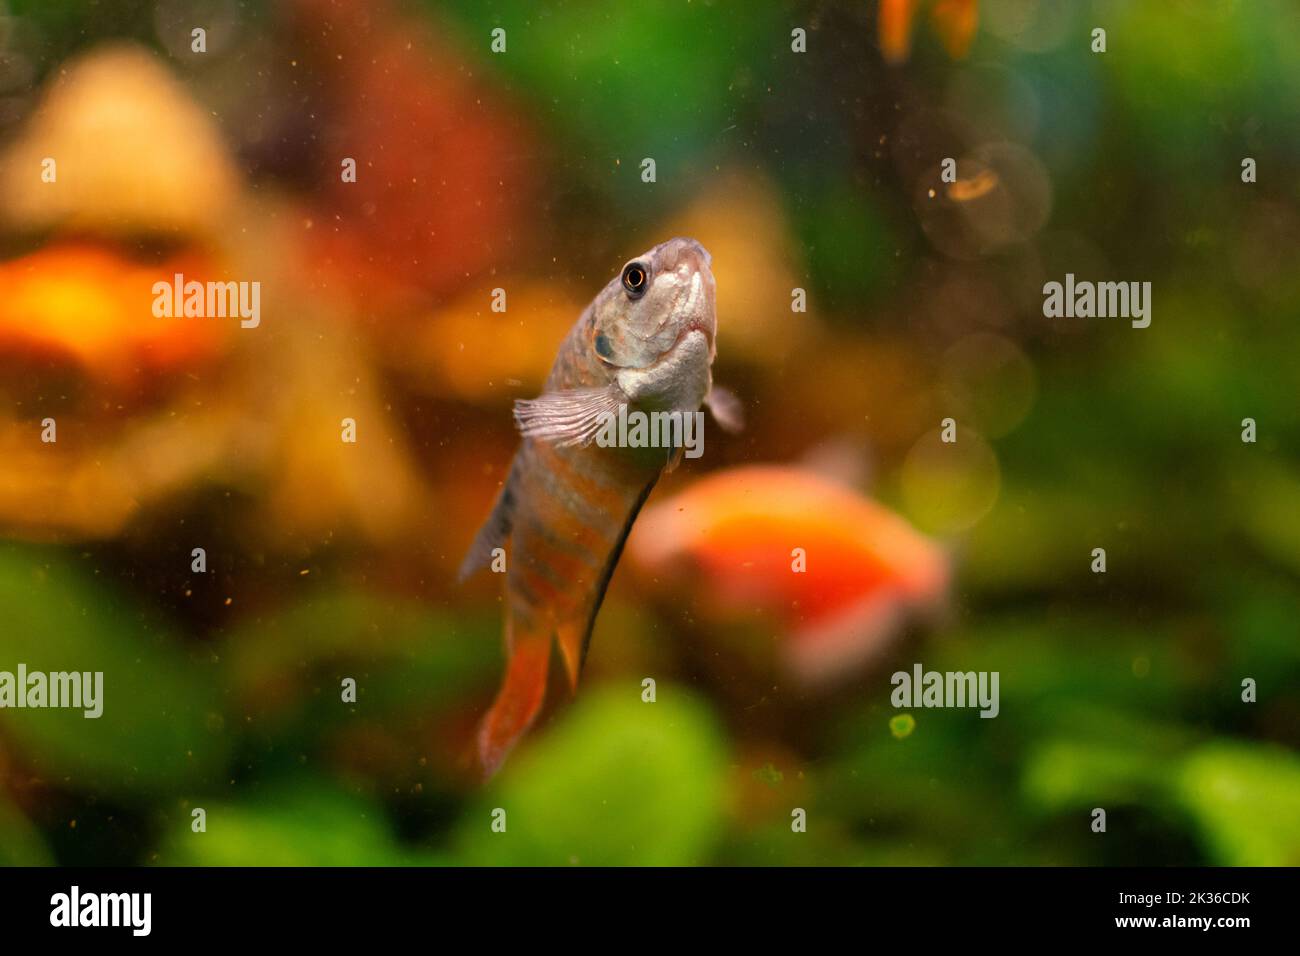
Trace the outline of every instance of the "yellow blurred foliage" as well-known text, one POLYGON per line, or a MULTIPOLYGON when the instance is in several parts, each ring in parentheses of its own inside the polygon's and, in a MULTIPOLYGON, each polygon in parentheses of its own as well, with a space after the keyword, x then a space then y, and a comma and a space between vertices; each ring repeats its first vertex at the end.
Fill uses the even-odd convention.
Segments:
POLYGON ((532 395, 539 391, 562 341, 588 303, 556 282, 505 278, 463 294, 433 315, 411 341, 401 341, 392 359, 424 390, 476 402, 509 393, 509 389, 521 387, 532 395), (506 312, 492 312, 492 288, 506 290, 506 312))
POLYGON ((239 190, 239 179, 215 125, 176 78, 153 55, 133 46, 113 46, 92 51, 63 68, 21 135, 0 158, 0 215, 12 229, 38 231, 61 226, 95 233, 170 232, 203 236, 221 222, 239 190), (57 176, 54 182, 42 182, 43 160, 54 159, 57 176))

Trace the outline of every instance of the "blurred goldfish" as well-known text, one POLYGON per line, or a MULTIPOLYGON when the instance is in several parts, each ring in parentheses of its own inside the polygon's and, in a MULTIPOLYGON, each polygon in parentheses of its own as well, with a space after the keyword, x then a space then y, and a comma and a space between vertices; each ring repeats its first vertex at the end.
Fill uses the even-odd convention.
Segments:
POLYGON ((683 448, 592 446, 597 431, 623 408, 696 414, 703 402, 719 413, 717 396, 712 394, 711 366, 715 353, 715 288, 709 253, 694 239, 673 238, 628 263, 584 311, 563 342, 541 397, 516 403, 515 418, 525 439, 512 463, 508 479, 461 568, 462 578, 488 562, 509 538, 511 549, 506 578, 508 667, 503 685, 479 732, 479 753, 487 773, 493 773, 534 719, 543 701, 553 637, 558 642, 572 688, 576 687, 597 612, 633 521, 663 470, 676 464, 683 448))
POLYGON ((881 648, 909 610, 935 606, 946 592, 949 574, 947 557, 937 545, 911 528, 900 516, 849 489, 802 468, 781 466, 744 466, 711 474, 674 498, 647 511, 628 545, 632 561, 676 590, 693 587, 720 618, 755 609, 776 616, 791 636, 783 647, 790 665, 799 676, 809 681, 826 679, 865 661, 881 648))
POLYGON ((197 254, 185 254, 156 265, 140 263, 95 245, 69 244, 48 247, 18 259, 0 263, 0 350, 68 356, 104 380, 125 383, 145 373, 207 357, 219 351, 229 331, 217 322, 161 321, 152 316, 152 285, 157 278, 180 272, 194 276, 211 272, 211 265, 197 254))
MULTIPOLYGON (((978 0, 935 0, 930 9, 931 23, 952 59, 961 59, 968 51, 978 23, 978 0)), ((880 45, 886 60, 891 63, 899 63, 906 60, 910 52, 913 23, 920 0, 881 0, 879 7, 880 45)))

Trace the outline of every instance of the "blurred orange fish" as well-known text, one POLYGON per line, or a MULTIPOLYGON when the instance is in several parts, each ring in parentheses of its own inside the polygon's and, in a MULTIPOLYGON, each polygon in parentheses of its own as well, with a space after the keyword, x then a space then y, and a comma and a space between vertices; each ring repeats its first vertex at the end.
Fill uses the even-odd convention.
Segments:
POLYGON ((133 261, 103 247, 86 244, 68 244, 49 247, 0 265, 0 350, 70 357, 104 379, 122 383, 153 371, 212 355, 229 333, 223 324, 203 321, 162 321, 152 315, 154 281, 181 272, 193 276, 211 272, 210 266, 200 255, 184 255, 156 265, 133 261))
MULTIPOLYGON (((976 30, 978 19, 978 0, 937 0, 930 8, 931 22, 952 59, 963 58, 968 51, 976 30)), ((899 63, 907 59, 910 52, 913 23, 920 0, 881 0, 879 7, 880 45, 886 60, 891 63, 899 63)))
POLYGON ((597 612, 633 521, 663 470, 676 464, 683 447, 617 447, 597 441, 597 434, 617 415, 666 411, 695 416, 704 402, 720 416, 734 414, 734 408, 712 391, 711 366, 715 353, 715 286, 709 253, 694 239, 676 238, 659 245, 627 264, 584 311, 563 342, 541 397, 516 403, 515 416, 524 440, 513 460, 508 479, 461 568, 462 578, 492 560, 496 571, 508 538, 511 550, 506 568, 508 665, 504 683, 479 732, 479 754, 486 772, 493 773, 535 718, 543 702, 553 638, 558 642, 572 688, 576 687, 597 612))
POLYGON ((805 680, 818 681, 840 674, 865 661, 881 648, 908 611, 934 607, 946 593, 949 576, 948 559, 940 547, 911 528, 900 516, 847 488, 800 467, 748 466, 725 470, 706 477, 675 498, 646 511, 629 543, 630 559, 674 588, 687 587, 707 596, 701 602, 728 616, 756 609, 776 616, 791 636, 783 648, 794 671, 805 680))

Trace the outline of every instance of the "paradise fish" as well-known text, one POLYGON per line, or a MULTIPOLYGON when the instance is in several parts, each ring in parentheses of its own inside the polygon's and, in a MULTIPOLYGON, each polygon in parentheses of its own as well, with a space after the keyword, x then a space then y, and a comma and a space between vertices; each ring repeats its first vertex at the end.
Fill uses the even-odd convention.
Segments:
POLYGON ((624 406, 636 411, 694 414, 706 403, 726 429, 739 428, 739 408, 734 396, 712 388, 711 365, 715 355, 715 286, 709 253, 694 239, 674 237, 627 263, 585 310, 562 343, 541 397, 515 403, 514 418, 524 438, 491 513, 479 532, 460 570, 462 579, 492 559, 495 550, 511 543, 506 572, 506 641, 509 659, 503 684, 479 731, 479 754, 487 773, 493 773, 539 712, 545 693, 552 639, 558 643, 572 689, 576 687, 600 604, 634 519, 661 473, 681 459, 682 447, 604 447, 593 442, 604 424, 624 406))
POLYGON ((782 648, 791 670, 806 681, 823 681, 847 673, 880 650, 908 611, 936 606, 949 586, 948 558, 939 546, 910 527, 903 518, 847 487, 800 467, 760 465, 732 468, 713 473, 644 515, 628 547, 633 563, 658 579, 678 601, 686 588, 701 591, 698 612, 716 622, 758 609, 779 620, 787 635, 782 648))

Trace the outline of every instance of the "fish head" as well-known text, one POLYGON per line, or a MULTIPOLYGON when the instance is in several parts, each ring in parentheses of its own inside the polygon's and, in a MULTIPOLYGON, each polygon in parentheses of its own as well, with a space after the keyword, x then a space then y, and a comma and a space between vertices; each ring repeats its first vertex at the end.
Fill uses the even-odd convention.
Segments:
POLYGON ((705 350, 710 363, 715 352, 716 319, 715 304, 716 289, 708 251, 694 239, 677 236, 628 261, 617 276, 609 282, 596 299, 590 331, 591 350, 602 364, 618 369, 645 370, 661 364, 689 342, 691 351, 705 350))

